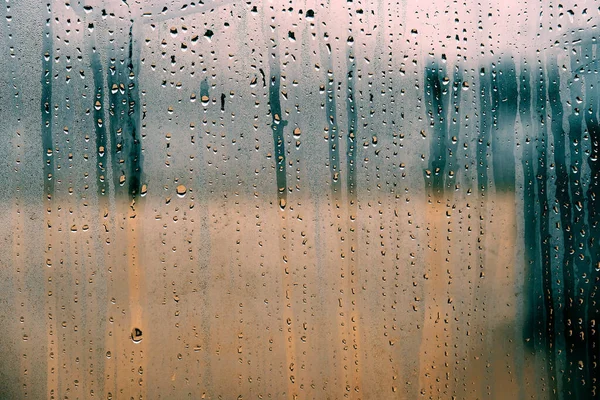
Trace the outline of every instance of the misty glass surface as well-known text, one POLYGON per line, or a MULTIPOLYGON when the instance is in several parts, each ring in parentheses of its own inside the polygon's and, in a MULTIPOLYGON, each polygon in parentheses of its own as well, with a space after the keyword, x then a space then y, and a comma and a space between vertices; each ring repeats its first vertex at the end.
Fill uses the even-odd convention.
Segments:
POLYGON ((600 236, 599 5, 596 1, 282 0, 3 0, 0 9, 0 399, 565 399, 590 399, 599 397, 600 236))

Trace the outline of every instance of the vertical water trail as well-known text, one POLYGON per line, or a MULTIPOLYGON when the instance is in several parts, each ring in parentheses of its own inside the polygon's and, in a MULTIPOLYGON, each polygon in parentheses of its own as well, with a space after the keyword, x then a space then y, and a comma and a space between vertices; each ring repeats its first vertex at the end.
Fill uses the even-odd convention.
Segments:
POLYGON ((142 174, 142 151, 139 125, 140 117, 140 105, 138 75, 140 70, 139 59, 134 52, 134 20, 131 19, 128 32, 127 51, 125 59, 118 60, 114 48, 110 53, 111 58, 108 79, 110 108, 109 113, 109 125, 112 169, 113 173, 113 184, 116 194, 132 200, 140 193, 142 174))
POLYGON ((573 298, 566 298, 567 303, 565 306, 569 313, 566 320, 567 368, 566 374, 571 378, 566 395, 578 398, 584 398, 585 366, 588 356, 584 343, 580 343, 585 336, 582 324, 584 320, 583 300, 580 293, 582 282, 582 274, 586 269, 586 243, 581 234, 585 229, 585 210, 584 205, 585 199, 581 180, 583 167, 582 148, 583 112, 581 101, 583 94, 581 80, 578 72, 582 64, 580 58, 584 55, 581 46, 577 46, 572 49, 570 56, 570 70, 572 74, 569 82, 570 90, 571 112, 568 118, 569 125, 570 159, 570 173, 569 178, 570 194, 573 205, 573 221, 570 230, 573 237, 572 247, 564 250, 573 253, 574 267, 573 298), (579 367, 582 362, 584 368, 579 367))
MULTIPOLYGON (((131 10, 128 11, 130 18, 129 22, 126 79, 126 108, 124 145, 127 152, 126 159, 127 188, 128 210, 122 214, 127 216, 128 265, 129 297, 131 337, 133 345, 138 347, 132 351, 136 371, 144 371, 147 367, 144 354, 151 339, 151 330, 145 342, 141 342, 142 336, 136 339, 138 332, 142 335, 146 325, 144 316, 145 276, 141 258, 143 253, 140 249, 142 242, 140 234, 143 228, 144 202, 140 195, 142 186, 143 172, 143 158, 141 138, 141 110, 142 106, 139 88, 139 77, 141 72, 140 59, 141 50, 138 43, 139 29, 140 25, 131 14, 131 10), (141 340, 136 343, 137 339, 141 340)), ((146 396, 146 381, 143 376, 133 379, 137 385, 136 391, 141 399, 146 396)))
POLYGON ((93 120, 95 132, 95 140, 98 159, 96 170, 97 193, 101 208, 106 205, 106 200, 109 195, 109 187, 107 183, 105 159, 106 161, 107 143, 106 122, 104 112, 105 95, 104 88, 104 73, 102 64, 99 55, 99 51, 96 47, 96 36, 94 28, 94 23, 90 22, 88 26, 92 31, 88 40, 89 44, 87 50, 91 59, 91 67, 94 86, 93 107, 93 120))
MULTIPOLYGON (((566 156, 565 142, 568 138, 563 128, 563 120, 564 114, 560 92, 560 78, 558 62, 555 55, 549 55, 546 65, 548 78, 548 100, 552 114, 551 125, 554 148, 553 154, 556 167, 555 197, 560 215, 560 226, 562 234, 562 258, 559 269, 562 273, 558 279, 562 280, 559 292, 555 303, 561 306, 561 315, 556 318, 561 320, 563 325, 557 324, 555 331, 557 336, 555 343, 557 347, 556 351, 562 353, 557 359, 557 364, 567 365, 567 354, 565 354, 565 339, 568 319, 571 312, 571 304, 569 300, 573 298, 574 279, 573 262, 573 254, 567 250, 573 248, 573 237, 570 231, 572 220, 572 204, 570 198, 568 168, 566 156)), ((566 372, 562 372, 562 388, 569 387, 570 376, 566 372)), ((557 365, 557 373, 561 373, 559 365, 557 365)))
POLYGON ((129 379, 127 376, 135 374, 134 370, 124 368, 126 360, 123 356, 124 352, 130 352, 131 357, 127 360, 136 366, 135 370, 145 368, 144 350, 149 339, 141 340, 150 336, 143 319, 144 272, 141 268, 139 226, 143 218, 143 202, 140 197, 143 175, 142 167, 143 163, 140 125, 141 107, 139 88, 140 58, 140 50, 136 35, 138 24, 126 5, 121 5, 119 10, 130 19, 120 18, 121 22, 114 25, 114 29, 121 34, 121 41, 115 41, 108 51, 109 63, 107 82, 109 92, 109 131, 107 147, 110 151, 110 159, 115 201, 115 241, 113 250, 108 250, 116 262, 113 268, 109 268, 108 292, 120 302, 127 304, 128 314, 114 314, 119 307, 109 306, 109 314, 119 321, 109 333, 109 345, 115 357, 107 367, 112 373, 113 382, 106 380, 104 389, 107 395, 124 388, 145 395, 145 380, 141 377, 129 379))
POLYGON ((332 51, 330 43, 326 43, 327 53, 325 56, 327 59, 327 65, 325 91, 325 110, 327 122, 327 128, 329 155, 329 166, 331 177, 331 183, 333 200, 335 204, 339 204, 340 200, 341 192, 340 165, 339 154, 339 140, 338 135, 336 99, 335 76, 333 69, 332 51))
POLYGON ((130 199, 135 199, 140 192, 143 171, 142 168, 143 164, 140 125, 140 109, 141 107, 139 93, 139 76, 140 70, 139 57, 136 50, 134 55, 134 31, 135 21, 131 19, 129 28, 128 57, 127 74, 128 82, 126 90, 127 110, 126 122, 127 132, 125 136, 125 148, 128 149, 128 166, 127 170, 128 192, 130 199))
MULTIPOLYGON (((277 195, 280 207, 284 208, 287 201, 287 185, 286 162, 285 140, 284 135, 284 129, 288 122, 283 119, 280 98, 280 86, 281 76, 278 56, 274 57, 269 56, 270 77, 269 82, 269 100, 271 119, 271 127, 273 134, 273 143, 275 155, 276 169, 277 195)), ((276 47, 274 50, 275 54, 279 53, 276 47)))
POLYGON ((445 74, 445 69, 434 62, 431 66, 426 68, 425 73, 425 82, 424 93, 426 100, 426 110, 429 120, 429 126, 433 132, 430 147, 429 170, 425 171, 426 186, 436 198, 443 196, 446 165, 447 149, 447 136, 448 123, 447 119, 449 95, 447 87, 448 79, 445 74))
POLYGON ((288 264, 289 245, 286 239, 288 234, 288 226, 287 213, 290 207, 286 209, 288 189, 287 184, 287 171, 284 129, 288 122, 283 119, 280 94, 281 77, 279 49, 277 42, 273 39, 273 45, 269 50, 269 112, 271 116, 271 125, 276 162, 276 172, 277 192, 279 207, 279 239, 280 259, 279 264, 282 270, 283 298, 282 297, 283 309, 282 313, 283 325, 282 329, 284 336, 286 377, 288 390, 286 394, 288 399, 297 397, 298 385, 295 376, 295 370, 297 361, 296 350, 296 339, 294 332, 296 323, 295 312, 293 305, 294 299, 294 287, 288 264))
MULTIPOLYGON (((87 52, 90 58, 90 66, 93 82, 93 95, 91 100, 93 112, 93 124, 95 133, 96 173, 96 178, 98 209, 98 231, 102 234, 97 238, 104 251, 96 254, 96 260, 104 267, 100 275, 106 279, 104 274, 110 263, 109 257, 105 242, 106 238, 102 240, 108 232, 109 201, 110 189, 107 177, 107 137, 105 113, 105 90, 104 71, 97 46, 94 22, 90 22, 87 27, 90 31, 87 38, 87 52)), ((99 308, 98 314, 106 315, 107 311, 106 304, 107 297, 106 285, 100 290, 96 290, 97 300, 99 308)), ((105 376, 105 352, 98 351, 98 355, 95 365, 98 376, 105 376)), ((97 340, 105 345, 105 325, 102 318, 94 318, 97 328, 97 340)), ((105 396, 104 383, 100 381, 97 385, 96 394, 101 397, 105 396)))
POLYGON ((124 145, 123 140, 123 116, 124 112, 121 105, 123 100, 119 93, 125 94, 125 87, 120 81, 124 73, 121 63, 117 59, 117 52, 112 45, 108 52, 110 59, 110 64, 107 74, 107 82, 109 93, 109 126, 109 134, 110 154, 111 168, 115 195, 123 193, 120 188, 121 178, 123 185, 126 179, 125 172, 121 166, 121 159, 124 145))
POLYGON ((492 75, 495 80, 495 88, 492 92, 492 113, 494 117, 494 133, 492 137, 493 171, 496 190, 514 196, 515 186, 515 126, 517 111, 518 90, 515 65, 511 55, 504 55, 502 60, 498 64, 497 71, 492 70, 492 75))
POLYGON ((448 122, 448 133, 449 139, 447 161, 448 173, 444 175, 445 183, 445 187, 448 191, 453 190, 457 183, 456 180, 459 164, 457 156, 458 144, 460 140, 461 118, 461 101, 463 85, 463 72, 460 61, 454 67, 454 71, 452 81, 452 107, 450 108, 448 122))
POLYGON ((356 64, 354 60, 354 56, 350 50, 347 52, 347 63, 348 67, 347 78, 347 86, 346 109, 348 121, 348 131, 346 139, 346 151, 347 161, 346 165, 347 175, 347 186, 348 200, 351 206, 356 200, 356 149, 357 121, 357 116, 354 84, 356 64))
POLYGON ((480 66, 479 82, 480 90, 479 103, 480 101, 479 135, 477 143, 477 174, 478 192, 480 196, 484 196, 488 185, 488 153, 490 145, 491 105, 491 75, 488 67, 480 66))
POLYGON ((542 322, 538 333, 541 337, 543 347, 546 358, 546 375, 550 389, 549 394, 553 399, 557 394, 554 347, 555 323, 555 313, 553 308, 554 294, 552 282, 551 257, 551 236, 549 230, 549 210, 547 186, 548 178, 547 156, 548 142, 548 136, 546 122, 547 108, 546 80, 544 66, 541 60, 537 60, 538 70, 535 88, 536 95, 534 121, 535 133, 537 137, 537 171, 536 178, 538 183, 537 192, 539 224, 540 256, 541 265, 540 276, 542 283, 542 296, 543 308, 540 312, 542 322))
MULTIPOLYGON (((477 269, 476 276, 479 278, 474 285, 474 297, 483 310, 482 304, 486 301, 487 290, 485 283, 481 278, 485 277, 487 266, 485 242, 488 225, 489 199, 489 175, 488 171, 491 163, 489 162, 491 142, 492 116, 492 82, 491 71, 488 65, 482 65, 479 70, 479 125, 476 150, 477 154, 477 214, 478 218, 477 231, 477 244, 476 251, 477 269)), ((479 391, 487 387, 489 370, 484 368, 490 361, 484 360, 482 351, 472 367, 476 370, 486 371, 477 383, 479 391)), ((478 328, 478 334, 486 333, 486 327, 483 323, 478 328)), ((477 316, 475 320, 482 321, 477 316)))
MULTIPOLYGON (((361 374, 359 368, 359 355, 360 331, 358 323, 360 319, 356 304, 355 287, 357 276, 357 258, 358 236, 356 231, 358 206, 357 201, 356 149, 357 123, 357 108, 354 83, 356 70, 355 56, 353 50, 350 46, 346 54, 347 62, 347 86, 346 109, 348 124, 346 142, 347 204, 348 202, 347 221, 348 248, 349 252, 347 273, 345 285, 345 290, 349 297, 350 308, 346 324, 350 327, 348 335, 352 336, 353 350, 351 368, 351 378, 353 389, 358 392, 361 386, 360 381, 361 374)), ((353 46, 354 38, 348 38, 348 45, 353 46)))

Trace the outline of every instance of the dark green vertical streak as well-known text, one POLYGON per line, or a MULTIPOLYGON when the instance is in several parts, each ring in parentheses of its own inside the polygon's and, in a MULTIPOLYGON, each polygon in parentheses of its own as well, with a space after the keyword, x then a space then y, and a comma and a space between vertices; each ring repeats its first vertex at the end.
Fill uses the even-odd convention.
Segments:
POLYGON ((96 47, 95 33, 92 33, 89 42, 88 51, 91 58, 91 66, 94 85, 94 95, 92 101, 95 135, 96 150, 98 157, 96 172, 97 192, 99 199, 105 198, 106 199, 109 193, 109 186, 106 181, 106 165, 105 165, 107 146, 106 129, 106 121, 104 121, 104 104, 105 100, 104 91, 104 81, 103 68, 96 47), (96 102, 99 102, 100 107, 96 108, 96 102), (99 151, 103 148, 103 152, 99 151))
POLYGON ((280 206, 286 203, 287 195, 286 160, 285 147, 284 128, 288 122, 283 120, 282 115, 280 97, 280 82, 281 78, 280 74, 279 59, 277 58, 271 59, 270 68, 269 102, 270 106, 270 112, 272 117, 271 128, 273 132, 273 137, 274 149, 276 160, 276 178, 278 193, 278 198, 280 206))
MULTIPOLYGON (((571 312, 567 321, 567 356, 568 364, 566 374, 571 377, 572 382, 566 395, 576 399, 585 398, 585 391, 583 384, 585 377, 584 371, 578 367, 581 360, 585 365, 588 357, 585 346, 581 339, 585 333, 582 324, 584 320, 583 300, 580 294, 580 288, 581 274, 586 270, 585 249, 585 241, 580 234, 584 229, 585 220, 584 199, 581 177, 582 161, 581 148, 583 117, 579 102, 583 95, 581 82, 573 79, 570 83, 570 88, 572 111, 568 118, 569 124, 570 154, 570 172, 569 181, 572 201, 574 205, 573 214, 573 221, 571 232, 573 236, 573 247, 565 250, 574 252, 574 296, 566 302, 572 302, 571 312)), ((581 63, 579 59, 582 50, 577 48, 575 54, 571 54, 571 71, 577 71, 581 63)))
POLYGON ((503 191, 504 176, 503 165, 506 154, 501 138, 498 121, 499 117, 499 105, 500 101, 499 97, 498 80, 498 70, 496 64, 492 63, 490 71, 491 73, 491 87, 490 96, 491 100, 490 104, 491 126, 490 144, 492 161, 492 186, 497 186, 496 191, 503 191), (497 150, 500 154, 495 154, 497 150))
POLYGON ((131 81, 126 85, 127 103, 127 114, 126 119, 127 133, 124 132, 125 138, 125 146, 127 150, 129 159, 127 167, 128 193, 130 198, 135 198, 140 192, 142 175, 143 171, 142 168, 143 162, 140 127, 140 116, 139 77, 140 70, 139 59, 139 54, 137 54, 137 48, 134 44, 135 38, 133 32, 134 26, 134 22, 132 19, 129 31, 128 76, 128 81, 131 81))
POLYGON ((547 181, 548 177, 547 160, 548 138, 546 123, 546 106, 547 101, 545 75, 540 61, 539 73, 536 82, 536 108, 535 117, 537 122, 535 127, 539 126, 537 153, 537 167, 539 218, 539 233, 540 237, 542 293, 544 307, 543 312, 543 322, 539 334, 543 340, 546 353, 547 374, 549 389, 549 397, 554 398, 557 394, 557 388, 555 376, 554 357, 554 337, 555 331, 553 302, 554 296, 552 283, 550 234, 549 229, 549 209, 547 189, 547 181))
POLYGON ((457 65, 454 70, 453 79, 452 104, 452 108, 450 113, 451 117, 448 122, 448 130, 450 138, 450 142, 448 146, 447 166, 449 170, 445 177, 446 182, 445 186, 447 190, 451 190, 456 183, 456 174, 458 167, 458 163, 456 157, 459 139, 461 123, 461 106, 460 108, 461 99, 463 76, 462 69, 457 65))
POLYGON ((353 61, 353 57, 349 52, 347 56, 348 61, 347 94, 346 104, 348 123, 348 133, 346 142, 347 150, 347 183, 348 199, 352 204, 356 199, 356 141, 357 119, 356 105, 354 93, 354 84, 355 64, 353 61))
POLYGON ((496 110, 495 133, 492 138, 493 167, 496 190, 513 194, 515 190, 515 170, 514 139, 517 110, 518 87, 514 61, 510 58, 499 63, 499 69, 496 79, 497 88, 492 92, 493 104, 493 108, 496 110))
POLYGON ((51 155, 53 147, 52 132, 52 86, 53 64, 53 43, 52 32, 51 11, 49 11, 50 17, 46 18, 47 30, 44 34, 42 42, 42 74, 40 82, 42 90, 41 95, 41 128, 44 165, 43 169, 44 189, 44 193, 48 200, 51 200, 54 193, 54 177, 52 176, 54 169, 54 161, 51 155), (47 150, 51 150, 50 154, 47 150))
POLYGON ((525 319, 523 337, 532 352, 536 351, 537 325, 536 321, 538 316, 536 311, 539 307, 539 299, 536 295, 535 282, 540 270, 536 236, 537 217, 535 209, 535 179, 531 138, 532 123, 531 118, 531 74, 526 62, 522 60, 520 70, 521 70, 519 90, 519 116, 525 132, 525 140, 522 157, 523 181, 524 248, 524 267, 525 319))
POLYGON ((430 172, 425 174, 426 186, 431 190, 435 196, 442 196, 444 188, 444 177, 446 165, 447 139, 447 124, 448 92, 440 80, 440 74, 444 80, 445 72, 435 63, 430 67, 425 69, 425 84, 424 93, 426 100, 426 109, 428 117, 430 121, 430 126, 433 130, 433 138, 431 139, 429 163, 430 165, 430 172))
POLYGON ((109 70, 108 79, 110 108, 109 112, 111 152, 111 161, 113 173, 113 179, 116 195, 127 196, 131 199, 136 197, 140 190, 142 171, 141 143, 139 130, 140 104, 136 71, 139 71, 139 63, 137 55, 134 51, 134 37, 133 32, 134 24, 132 20, 129 31, 128 53, 125 61, 115 58, 115 49, 111 50, 111 66, 109 70), (121 176, 125 176, 125 182, 120 181, 121 176))
POLYGON ((122 157, 123 145, 123 139, 122 124, 123 120, 122 101, 120 94, 119 81, 122 77, 123 73, 123 69, 121 63, 116 58, 116 52, 113 47, 109 52, 110 56, 110 66, 108 72, 107 80, 109 93, 109 123, 110 157, 114 191, 116 196, 124 194, 119 181, 120 176, 125 174, 120 161, 122 157))
POLYGON ((340 171, 339 150, 339 139, 337 133, 336 109, 335 88, 335 83, 333 71, 333 63, 330 54, 328 57, 328 69, 327 73, 326 96, 325 102, 326 108, 326 115, 328 127, 328 136, 330 171, 332 183, 332 188, 334 200, 338 203, 340 194, 340 188, 341 182, 339 178, 340 171))
MULTIPOLYGON (((574 279, 573 264, 573 256, 569 250, 573 248, 573 240, 571 232, 572 208, 568 188, 569 180, 567 168, 565 149, 565 142, 566 136, 562 126, 564 112, 560 95, 560 76, 556 56, 550 56, 547 62, 548 84, 548 98, 552 113, 551 129, 554 143, 554 155, 556 174, 556 185, 555 198, 559 205, 563 244, 561 247, 563 252, 562 265, 562 295, 557 299, 557 303, 562 307, 562 317, 565 324, 569 318, 572 308, 572 303, 568 300, 573 298, 574 279)), ((556 327, 558 334, 564 333, 565 338, 568 334, 568 325, 556 327)), ((569 376, 563 372, 563 388, 569 388, 569 376)))
MULTIPOLYGON (((597 70, 587 71, 585 78, 585 97, 587 108, 585 112, 585 120, 590 139, 590 152, 587 160, 590 172, 590 179, 587 194, 588 245, 591 263, 588 263, 585 273, 589 277, 585 285, 584 300, 584 326, 586 342, 586 352, 589 358, 584 367, 586 379, 590 381, 591 388, 585 390, 595 396, 600 395, 598 388, 600 382, 599 351, 598 347, 600 336, 598 332, 598 327, 600 312, 597 298, 600 275, 600 250, 598 242, 600 238, 600 166, 598 160, 600 149, 600 128, 598 120, 599 101, 600 97, 598 94, 600 81, 597 76, 597 70)), ((592 45, 587 45, 585 54, 592 55, 592 45)), ((597 52, 599 46, 595 45, 597 52)))
POLYGON ((489 144, 491 117, 491 99, 490 95, 491 87, 491 79, 489 71, 487 71, 482 66, 480 70, 480 111, 479 136, 477 146, 477 179, 479 192, 482 193, 487 190, 488 182, 488 162, 487 155, 489 144))

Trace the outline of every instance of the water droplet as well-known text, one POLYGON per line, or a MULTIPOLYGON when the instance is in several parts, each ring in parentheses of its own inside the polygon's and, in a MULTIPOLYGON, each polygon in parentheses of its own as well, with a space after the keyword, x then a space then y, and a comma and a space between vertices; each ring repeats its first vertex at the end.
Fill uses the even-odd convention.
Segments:
POLYGON ((182 184, 181 184, 177 186, 176 191, 177 195, 180 197, 184 197, 187 191, 187 188, 182 184))
POLYGON ((131 334, 132 341, 135 343, 140 343, 142 340, 142 333, 141 329, 137 328, 133 328, 131 334))

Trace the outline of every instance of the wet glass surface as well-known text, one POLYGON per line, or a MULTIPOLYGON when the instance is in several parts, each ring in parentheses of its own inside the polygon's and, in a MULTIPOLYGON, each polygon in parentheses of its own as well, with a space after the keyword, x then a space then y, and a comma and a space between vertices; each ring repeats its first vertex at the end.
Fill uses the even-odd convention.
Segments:
POLYGON ((566 399, 590 399, 598 396, 600 239, 600 208, 598 32, 600 9, 594 1, 312 1, 5 0, 0 7, 0 234, 0 399, 566 399))

